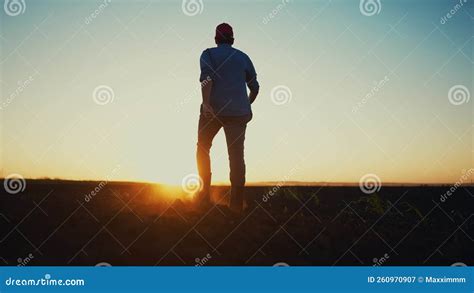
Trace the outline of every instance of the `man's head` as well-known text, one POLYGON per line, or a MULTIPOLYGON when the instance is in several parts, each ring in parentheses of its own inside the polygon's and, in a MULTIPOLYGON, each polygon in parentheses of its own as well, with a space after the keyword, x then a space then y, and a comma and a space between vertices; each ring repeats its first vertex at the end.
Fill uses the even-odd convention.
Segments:
POLYGON ((226 23, 221 23, 223 24, 219 24, 216 28, 216 32, 215 39, 216 44, 231 44, 231 46, 234 42, 233 30, 231 26, 230 25, 226 23))

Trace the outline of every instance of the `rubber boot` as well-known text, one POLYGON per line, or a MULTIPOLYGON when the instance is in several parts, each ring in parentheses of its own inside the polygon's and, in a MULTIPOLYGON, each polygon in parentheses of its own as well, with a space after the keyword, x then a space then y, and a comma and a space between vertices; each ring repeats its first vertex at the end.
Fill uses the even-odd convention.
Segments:
POLYGON ((207 206, 211 204, 210 190, 212 173, 211 173, 207 176, 201 177, 203 185, 197 196, 197 204, 200 206, 207 206))
POLYGON ((239 214, 242 212, 243 208, 244 193, 245 187, 243 186, 237 186, 235 187, 231 187, 230 209, 234 212, 239 213, 239 214))
POLYGON ((244 197, 245 198, 244 211, 246 213, 253 211, 257 206, 257 204, 254 198, 251 198, 250 194, 247 192, 244 197))

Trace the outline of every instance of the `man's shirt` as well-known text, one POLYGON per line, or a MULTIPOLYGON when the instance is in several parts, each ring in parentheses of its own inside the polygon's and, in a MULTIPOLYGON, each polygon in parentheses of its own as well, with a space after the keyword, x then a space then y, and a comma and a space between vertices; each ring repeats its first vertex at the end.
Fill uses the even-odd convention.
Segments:
POLYGON ((202 54, 200 60, 201 75, 200 76, 200 82, 204 83, 210 78, 213 82, 210 98, 210 104, 216 115, 221 116, 242 116, 251 114, 251 109, 246 87, 246 84, 250 90, 254 92, 258 92, 259 88, 255 69, 249 57, 244 53, 234 48, 228 44, 221 44, 216 47, 205 50, 202 54))

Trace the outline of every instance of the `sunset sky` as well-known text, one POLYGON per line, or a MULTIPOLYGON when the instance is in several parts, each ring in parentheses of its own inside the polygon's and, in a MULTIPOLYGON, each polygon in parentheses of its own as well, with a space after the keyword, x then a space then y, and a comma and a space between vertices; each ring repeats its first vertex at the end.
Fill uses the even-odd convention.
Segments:
MULTIPOLYGON (((195 154, 199 108, 201 100, 199 84, 199 56, 204 49, 214 46, 214 29, 217 24, 227 22, 234 27, 235 46, 248 54, 253 60, 261 87, 259 96, 253 106, 254 119, 248 126, 246 141, 247 181, 305 181, 356 182, 367 173, 376 174, 384 182, 456 182, 467 169, 474 168, 473 143, 474 92, 473 87, 473 1, 374 1, 377 11, 372 16, 356 1, 197 1, 198 11, 193 11, 181 1, 93 1, 25 0, 24 12, 8 16, 5 6, 1 12, 0 39, 1 48, 0 177, 15 173, 28 178, 103 179, 148 181, 179 184, 186 175, 196 172, 195 154), (104 84, 111 91, 104 101, 93 98, 104 84), (272 96, 282 87, 286 96, 272 96)), ((224 136, 221 132, 216 138, 212 148, 213 179, 217 182, 228 182, 228 162, 224 136)))

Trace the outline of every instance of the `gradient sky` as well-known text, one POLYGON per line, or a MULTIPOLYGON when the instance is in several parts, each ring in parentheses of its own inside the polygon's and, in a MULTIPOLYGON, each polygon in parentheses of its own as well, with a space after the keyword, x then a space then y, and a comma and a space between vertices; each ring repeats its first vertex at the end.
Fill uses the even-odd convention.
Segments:
MULTIPOLYGON (((247 181, 299 180, 304 181, 356 182, 365 174, 374 172, 384 182, 456 182, 467 169, 474 167, 473 148, 473 1, 468 1, 443 24, 441 20, 459 1, 380 1, 380 12, 372 16, 362 15, 358 1, 203 1, 202 12, 192 17, 183 13, 181 1, 112 1, 93 18, 86 20, 103 1, 27 0, 24 14, 9 16, 1 10, 1 76, 0 177, 15 173, 30 178, 47 178, 141 180, 178 184, 185 175, 196 172, 195 157, 198 111, 201 99, 199 91, 199 57, 203 49, 214 46, 213 35, 216 24, 227 22, 234 26, 235 46, 249 54, 257 70, 262 91, 253 106, 254 118, 249 125, 246 139, 247 181), (449 103, 448 92, 454 85, 463 85, 470 91, 471 100, 460 105, 449 103), (105 84, 114 90, 114 100, 106 105, 97 105, 93 99, 94 88, 105 84), (272 89, 282 84, 291 90, 291 101, 277 106, 271 99, 272 89)), ((212 148, 214 181, 227 181, 228 166, 224 135, 219 133, 212 148)))

